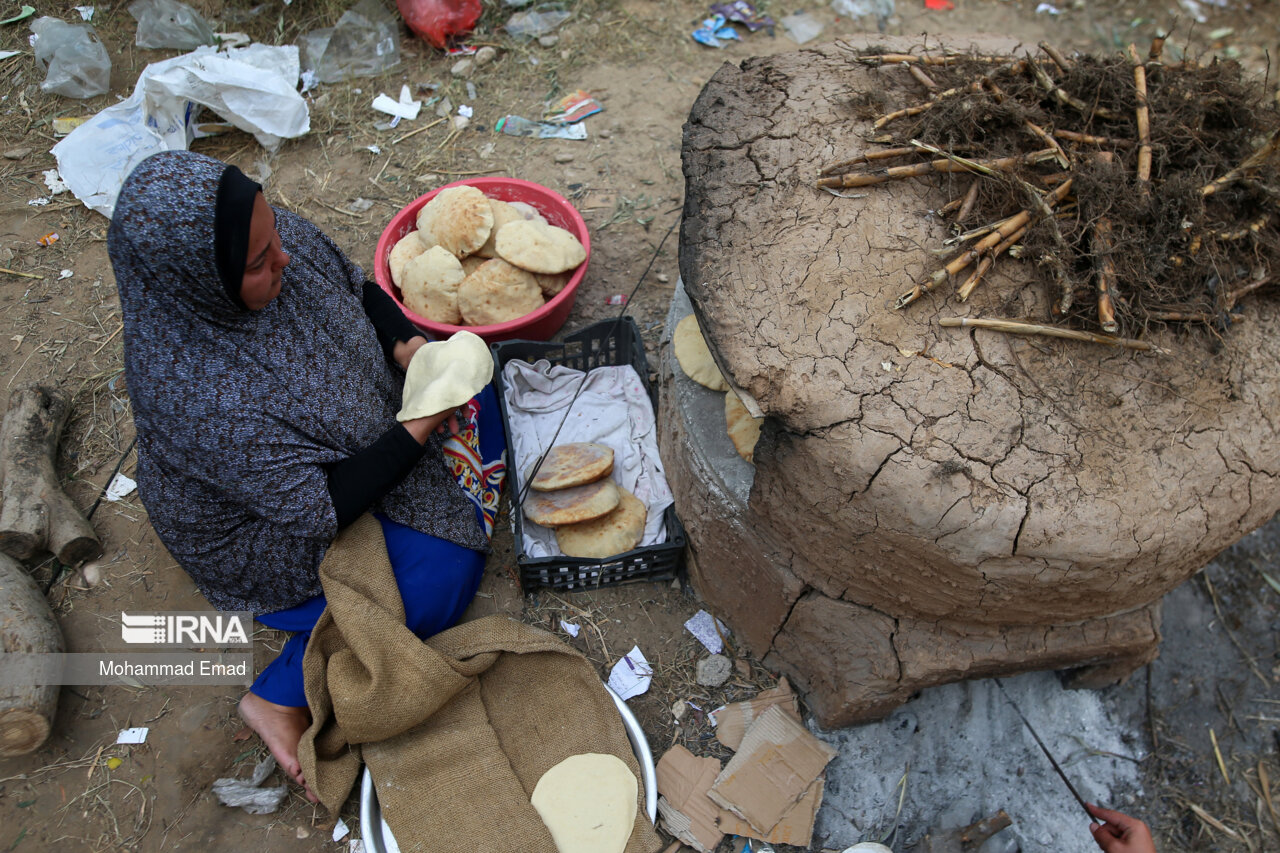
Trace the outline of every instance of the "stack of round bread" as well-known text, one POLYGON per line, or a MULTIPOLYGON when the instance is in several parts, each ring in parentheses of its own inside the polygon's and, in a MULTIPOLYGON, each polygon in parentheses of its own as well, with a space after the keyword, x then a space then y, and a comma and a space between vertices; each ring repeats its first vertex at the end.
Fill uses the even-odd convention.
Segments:
POLYGON ((422 317, 449 325, 489 325, 511 321, 537 309, 566 286, 574 269, 585 261, 585 248, 571 232, 548 223, 534 207, 520 202, 510 203, 487 197, 477 187, 457 186, 443 189, 417 212, 417 228, 398 241, 389 253, 388 266, 393 282, 400 288, 405 306, 422 317))
POLYGON ((613 450, 605 445, 590 443, 572 443, 552 447, 532 481, 523 507, 525 516, 534 523, 554 529, 560 550, 567 556, 602 559, 634 549, 642 539, 646 518, 646 508, 643 502, 615 484, 610 477, 613 466, 613 450))

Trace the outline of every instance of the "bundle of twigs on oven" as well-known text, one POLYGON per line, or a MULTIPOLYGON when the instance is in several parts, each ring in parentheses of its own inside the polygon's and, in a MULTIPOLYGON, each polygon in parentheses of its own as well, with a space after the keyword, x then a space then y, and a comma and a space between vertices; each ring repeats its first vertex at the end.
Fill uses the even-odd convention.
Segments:
POLYGON ((1066 56, 1046 42, 1022 56, 986 56, 970 54, 853 53, 856 62, 902 75, 901 84, 921 97, 905 106, 886 103, 882 87, 850 99, 856 118, 871 121, 872 134, 861 153, 824 167, 816 186, 835 192, 917 178, 936 179, 955 196, 934 211, 950 220, 954 257, 896 298, 899 310, 954 281, 958 300, 967 301, 1002 257, 1028 258, 1051 288, 1052 320, 1110 334, 1140 334, 1150 323, 1197 324, 1221 331, 1238 318, 1237 305, 1247 295, 1268 291, 1280 253, 1280 115, 1263 82, 1249 78, 1235 62, 1164 61, 1165 36, 1155 38, 1144 58, 1133 44, 1122 57, 1066 56))

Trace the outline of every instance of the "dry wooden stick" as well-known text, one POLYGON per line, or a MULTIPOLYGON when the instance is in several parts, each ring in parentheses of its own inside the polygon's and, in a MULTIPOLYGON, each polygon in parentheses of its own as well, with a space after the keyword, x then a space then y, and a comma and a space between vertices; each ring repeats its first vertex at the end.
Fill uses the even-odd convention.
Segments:
POLYGON ((1131 147, 1135 144, 1133 141, 1081 133, 1067 130, 1055 129, 1052 134, 1058 138, 1077 143, 1126 148, 1131 147))
POLYGON ((932 100, 895 111, 881 116, 873 122, 873 129, 879 130, 888 124, 900 118, 915 116, 937 107, 942 101, 958 95, 975 93, 981 89, 982 83, 981 79, 964 86, 948 89, 938 93, 932 100))
POLYGON ((904 166, 884 168, 870 172, 822 178, 817 181, 816 187, 848 188, 874 185, 896 179, 916 177, 929 174, 984 170, 988 173, 1010 171, 1020 165, 1033 164, 1055 156, 1052 148, 1028 154, 985 161, 973 161, 951 156, 940 159, 904 166))
POLYGON ((1149 187, 1152 159, 1150 136, 1149 109, 1146 81, 1146 69, 1139 56, 1136 46, 1131 43, 1127 46, 1131 63, 1132 61, 1137 100, 1136 111, 1136 120, 1139 142, 1137 168, 1137 179, 1143 187, 1144 192, 1149 191, 1149 187))
POLYGON ((1023 226, 1017 231, 1010 235, 994 247, 988 254, 984 255, 975 270, 958 290, 957 296, 960 301, 966 301, 973 291, 978 285, 997 259, 1026 234, 1029 226, 1023 226))
POLYGON ((939 85, 928 76, 918 64, 910 63, 903 63, 903 65, 911 75, 915 79, 923 85, 928 91, 932 92, 939 89, 939 85))
POLYGON ((1071 66, 1071 62, 1053 46, 1044 40, 1038 43, 1039 48, 1064 72, 1070 71, 1071 66))
MULTIPOLYGON (((1093 224, 1093 234, 1094 252, 1097 263, 1096 282, 1099 324, 1104 331, 1113 334, 1119 330, 1115 315, 1112 293, 1116 276, 1114 264, 1111 257, 1113 249, 1112 236, 1112 224, 1107 216, 1099 216, 1093 224)), ((1112 152, 1095 152, 1094 157, 1095 161, 1105 164, 1111 164, 1115 158, 1112 152)))
POLYGON ((820 176, 828 176, 836 173, 846 168, 884 159, 889 159, 918 153, 914 147, 900 147, 867 152, 849 159, 830 164, 819 172, 820 176))
POLYGON ((992 64, 998 64, 1013 61, 1015 57, 1009 56, 1000 56, 957 54, 941 56, 918 56, 910 54, 892 53, 885 54, 866 54, 858 56, 856 60, 860 63, 869 65, 898 64, 906 63, 939 66, 951 65, 961 61, 971 61, 992 64))
POLYGON ((1280 130, 1277 130, 1266 143, 1235 168, 1200 188, 1202 196, 1206 197, 1215 193, 1226 186, 1245 176, 1245 173, 1270 160, 1280 149, 1280 130))
POLYGON ((1108 345, 1139 351, 1162 352, 1152 344, 1140 340, 1114 337, 1053 326, 1048 326, 1015 320, 959 317, 949 317, 938 320, 940 325, 947 328, 977 328, 1014 334, 1038 336, 1047 336, 1108 345))
POLYGON ((42 280, 44 276, 14 270, 6 267, 0 267, 0 272, 26 278, 42 280))
MULTIPOLYGON (((1019 229, 1032 222, 1033 211, 1026 209, 1004 220, 981 240, 946 264, 943 268, 932 273, 929 278, 914 285, 912 289, 901 295, 894 303, 895 310, 900 310, 911 304, 932 289, 977 261, 983 253, 992 249, 1019 229)), ((1051 214, 1052 207, 1062 200, 1070 189, 1072 182, 1069 180, 1043 198, 1037 197, 1043 213, 1051 214)))
POLYGON ((1070 169, 1071 165, 1071 160, 1069 156, 1053 136, 1049 134, 1042 128, 1027 118, 1024 122, 1024 127, 1030 131, 1047 145, 1057 152, 1057 160, 1060 166, 1064 169, 1070 169))
POLYGON ((944 216, 953 211, 957 210, 963 203, 968 194, 966 194, 952 199, 936 211, 939 216, 944 216))
POLYGON ((975 177, 964 197, 954 221, 957 223, 962 223, 968 218, 976 202, 979 188, 979 178, 975 177))
POLYGON ((1245 227, 1231 231, 1224 231, 1216 232, 1213 236, 1218 239, 1224 241, 1235 241, 1243 239, 1253 234, 1257 233, 1269 223, 1273 215, 1271 212, 1264 212, 1245 227))
POLYGON ((1153 38, 1148 55, 1148 63, 1161 63, 1163 50, 1168 34, 1157 32, 1157 35, 1153 38))
POLYGON ((1217 320, 1216 316, 1206 313, 1163 311, 1154 311, 1149 314, 1151 319, 1168 322, 1197 322, 1209 325, 1215 324, 1217 320))
POLYGON ((894 309, 900 310, 911 304, 935 287, 939 286, 951 276, 956 275, 980 258, 983 252, 991 249, 1010 235, 1030 222, 1031 214, 1030 210, 1025 210, 1006 220, 1002 226, 993 230, 981 240, 954 258, 942 268, 931 274, 929 278, 914 285, 912 289, 901 295, 894 303, 894 309))
POLYGON ((959 244, 983 236, 1000 227, 1014 217, 1010 216, 987 224, 942 241, 944 246, 959 244))
POLYGON ((1240 287, 1232 290, 1228 293, 1226 301, 1225 310, 1229 311, 1233 309, 1239 300, 1245 296, 1271 283, 1273 277, 1268 275, 1240 287))
POLYGON ((1025 62, 1025 67, 1029 68, 1040 86, 1062 103, 1075 109, 1088 118, 1095 116, 1107 119, 1116 119, 1120 117, 1112 110, 1102 107, 1091 108, 1081 100, 1071 95, 1064 90, 1034 61, 1025 62))

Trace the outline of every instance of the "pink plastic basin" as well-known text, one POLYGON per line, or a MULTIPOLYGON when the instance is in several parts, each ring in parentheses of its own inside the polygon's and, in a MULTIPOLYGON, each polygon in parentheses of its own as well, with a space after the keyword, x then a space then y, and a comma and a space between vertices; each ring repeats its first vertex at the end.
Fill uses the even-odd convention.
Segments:
POLYGON ((584 277, 590 257, 590 240, 585 222, 569 201, 551 189, 532 182, 507 177, 478 177, 454 182, 438 188, 416 199, 396 214, 381 235, 376 248, 374 273, 377 284, 394 299, 409 320, 425 332, 429 338, 444 339, 461 330, 471 331, 490 343, 514 339, 549 340, 564 324, 574 303, 578 287, 584 277), (401 238, 416 228, 416 217, 419 210, 442 189, 460 185, 469 185, 481 190, 485 195, 502 201, 527 203, 538 210, 548 222, 572 232, 583 245, 587 257, 574 272, 564 289, 535 311, 505 323, 477 326, 457 326, 436 322, 411 312, 404 304, 400 290, 392 281, 388 265, 389 252, 401 238))

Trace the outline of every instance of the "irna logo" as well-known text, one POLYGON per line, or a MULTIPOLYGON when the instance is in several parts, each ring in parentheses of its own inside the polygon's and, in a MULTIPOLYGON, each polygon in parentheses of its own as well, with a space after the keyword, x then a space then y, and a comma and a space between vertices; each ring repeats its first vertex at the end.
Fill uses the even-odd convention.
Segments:
POLYGON ((249 613, 164 613, 130 614, 121 612, 122 639, 129 644, 185 646, 208 646, 251 645, 246 627, 251 619, 249 613))

